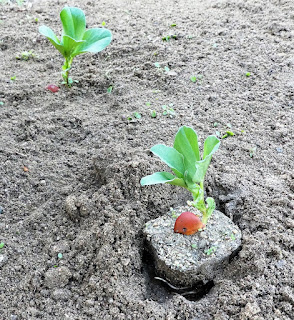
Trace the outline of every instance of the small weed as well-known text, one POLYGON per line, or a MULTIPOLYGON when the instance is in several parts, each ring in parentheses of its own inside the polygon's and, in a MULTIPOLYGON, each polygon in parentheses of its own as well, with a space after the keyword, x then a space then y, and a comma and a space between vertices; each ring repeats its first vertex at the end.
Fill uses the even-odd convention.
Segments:
POLYGON ((37 18, 34 18, 34 22, 38 23, 39 22, 39 18, 35 17, 37 18))
POLYGON ((197 249, 197 244, 191 244, 191 246, 193 249, 197 249))
POLYGON ((20 52, 22 53, 18 56, 16 56, 17 61, 18 60, 22 60, 27 61, 31 58, 35 58, 36 55, 33 52, 33 50, 29 50, 31 51, 26 51, 20 52))
POLYGON ((164 69, 167 73, 168 72, 170 71, 169 67, 165 66, 164 69))
POLYGON ((130 121, 136 119, 141 119, 142 115, 138 112, 133 112, 132 115, 128 116, 127 119, 128 120, 130 121))
POLYGON ((214 253, 215 253, 217 248, 214 246, 212 246, 212 247, 204 251, 206 254, 206 255, 210 255, 214 253))
POLYGON ((249 152, 250 158, 253 158, 256 154, 257 147, 256 146, 252 147, 250 150, 249 148, 249 152))
POLYGON ((150 107, 151 105, 151 103, 150 102, 146 102, 146 106, 150 107))
POLYGON ((222 136, 222 139, 224 139, 230 136, 234 136, 235 135, 234 132, 227 130, 225 134, 225 135, 222 136))
POLYGON ((106 22, 104 20, 101 24, 103 27, 106 26, 106 22))
POLYGON ((162 107, 163 111, 163 115, 166 116, 170 117, 171 118, 175 116, 176 114, 176 113, 172 107, 173 105, 172 103, 170 104, 167 106, 168 105, 163 105, 162 107))
POLYGON ((172 27, 176 27, 176 23, 173 23, 169 26, 172 27))
POLYGON ((245 75, 246 77, 250 77, 251 75, 251 73, 250 72, 246 72, 245 75))
POLYGON ((173 39, 177 40, 177 35, 166 35, 168 36, 164 36, 163 35, 162 40, 167 42, 171 40, 169 39, 173 39))
POLYGON ((111 94, 110 93, 112 92, 113 88, 113 87, 112 85, 107 88, 107 93, 111 94))
POLYGON ((193 83, 196 83, 197 81, 201 81, 203 77, 201 74, 197 76, 191 76, 190 79, 193 83))
POLYGON ((236 239, 235 235, 232 233, 230 236, 232 240, 233 241, 237 240, 236 239))
POLYGON ((155 110, 151 110, 150 112, 150 116, 153 118, 156 118, 157 116, 157 114, 155 110))
POLYGON ((11 81, 15 81, 16 80, 16 76, 12 76, 10 79, 11 81))
POLYGON ((156 68, 160 68, 160 63, 159 62, 155 62, 154 64, 156 68))
POLYGON ((5 245, 4 241, 3 243, 2 241, 0 244, 0 249, 2 249, 5 245))

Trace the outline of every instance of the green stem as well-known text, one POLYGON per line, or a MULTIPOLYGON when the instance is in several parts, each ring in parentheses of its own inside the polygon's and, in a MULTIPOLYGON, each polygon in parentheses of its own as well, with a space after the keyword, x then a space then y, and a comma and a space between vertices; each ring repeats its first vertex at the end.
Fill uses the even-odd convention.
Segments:
POLYGON ((208 218, 207 210, 204 198, 204 183, 202 180, 199 185, 201 187, 198 189, 194 191, 196 192, 192 192, 194 203, 193 201, 193 206, 199 210, 202 214, 203 215, 202 219, 202 223, 206 224, 208 220, 209 216, 208 218))
POLYGON ((67 58, 66 57, 65 62, 63 66, 63 71, 62 76, 64 81, 67 86, 68 86, 72 85, 69 82, 69 70, 70 70, 73 58, 67 58))

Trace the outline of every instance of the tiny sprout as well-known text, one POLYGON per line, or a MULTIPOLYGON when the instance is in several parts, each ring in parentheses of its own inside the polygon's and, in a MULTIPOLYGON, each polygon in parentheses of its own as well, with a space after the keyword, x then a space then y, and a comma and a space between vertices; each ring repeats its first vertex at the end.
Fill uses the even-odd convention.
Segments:
POLYGON ((4 104, 4 102, 2 101, 0 101, 0 106, 3 106, 4 104))
POLYGON ((191 244, 191 246, 194 250, 195 249, 197 248, 197 244, 191 244))
POLYGON ((253 147, 249 150, 250 154, 249 152, 250 158, 253 158, 256 154, 257 147, 255 146, 253 147))
POLYGON ((215 253, 217 248, 214 246, 212 246, 212 247, 204 251, 206 254, 207 255, 212 255, 210 254, 215 253))
POLYGON ((101 24, 103 27, 106 26, 106 22, 104 20, 101 24))
POLYGON ((232 233, 230 236, 232 241, 235 241, 236 239, 235 235, 232 233))
POLYGON ((231 131, 226 131, 226 134, 222 136, 222 139, 224 139, 228 137, 229 136, 234 136, 235 134, 231 131))
POLYGON ((39 18, 35 17, 37 18, 34 18, 34 20, 37 24, 39 22, 39 18))
POLYGON ((12 76, 10 79, 11 81, 15 81, 16 80, 16 76, 12 76))
POLYGON ((166 116, 171 117, 171 118, 175 116, 176 114, 176 113, 172 107, 172 104, 169 104, 169 106, 163 105, 162 107, 163 111, 163 115, 166 116))
POLYGON ((134 112, 133 115, 136 119, 141 119, 142 116, 141 115, 139 112, 134 112))
POLYGON ((155 110, 151 110, 150 115, 152 118, 156 118, 157 116, 157 114, 155 110))
POLYGON ((250 72, 246 72, 245 75, 246 77, 250 77, 251 75, 251 73, 250 72))
POLYGON ((165 66, 164 69, 167 73, 168 72, 170 71, 169 67, 165 66))
POLYGON ((33 50, 29 50, 31 51, 25 51, 21 52, 21 55, 20 56, 16 56, 17 61, 18 60, 22 60, 27 61, 31 58, 35 58, 35 53, 34 55, 33 50))
POLYGON ((169 26, 172 27, 176 27, 176 23, 173 23, 169 26))
POLYGON ((163 39, 161 40, 165 41, 169 41, 171 37, 172 36, 165 36, 161 38, 163 39))
POLYGON ((112 85, 107 88, 107 93, 111 93, 113 89, 113 86, 112 85))
POLYGON ((197 80, 196 76, 191 76, 190 79, 194 84, 197 80))
POLYGON ((5 245, 4 241, 3 243, 2 241, 0 244, 0 249, 2 249, 5 245))
POLYGON ((63 254, 62 253, 58 253, 58 259, 62 259, 63 258, 63 254))
POLYGON ((156 68, 160 68, 160 63, 159 62, 155 62, 154 64, 156 68))
POLYGON ((146 106, 151 106, 151 103, 150 102, 146 102, 146 106))

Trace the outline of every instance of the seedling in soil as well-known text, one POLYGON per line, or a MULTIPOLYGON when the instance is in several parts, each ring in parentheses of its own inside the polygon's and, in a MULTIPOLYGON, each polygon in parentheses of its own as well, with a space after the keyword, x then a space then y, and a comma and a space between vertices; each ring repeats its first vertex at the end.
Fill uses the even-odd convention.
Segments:
POLYGON ((206 255, 210 255, 214 253, 215 253, 217 248, 214 246, 212 246, 212 247, 204 251, 206 254, 206 255))
POLYGON ((162 37, 162 40, 165 41, 169 41, 171 39, 175 39, 176 40, 177 39, 177 35, 169 35, 162 37))
POLYGON ((35 58, 36 55, 32 52, 34 51, 32 50, 28 51, 25 51, 21 52, 20 56, 16 56, 17 61, 18 60, 22 60, 27 61, 31 58, 35 58))
POLYGON ((156 118, 157 116, 157 114, 155 110, 151 110, 150 112, 150 116, 153 118, 156 118))
POLYGON ((199 81, 202 80, 203 76, 201 75, 197 75, 199 76, 191 76, 190 79, 193 83, 196 83, 198 79, 199 81))
POLYGON ((253 147, 249 150, 249 154, 252 159, 256 154, 257 147, 255 146, 253 147))
POLYGON ((141 119, 142 116, 141 115, 139 112, 133 112, 133 114, 132 115, 127 117, 127 120, 131 121, 132 120, 137 119, 141 119))
POLYGON ((0 101, 0 106, 3 106, 4 104, 4 102, 0 101))
POLYGON ((16 76, 12 76, 10 79, 11 81, 15 81, 16 80, 16 76))
POLYGON ((166 116, 170 117, 171 118, 175 116, 176 114, 176 113, 173 108, 172 109, 173 104, 169 104, 167 107, 167 105, 163 105, 162 107, 163 111, 163 115, 166 116))
POLYGON ((50 28, 46 26, 40 26, 39 32, 46 37, 63 56, 65 60, 62 70, 63 83, 69 87, 73 84, 73 80, 69 77, 69 73, 72 63, 74 57, 83 53, 91 52, 92 53, 97 53, 103 50, 111 42, 112 36, 110 31, 104 28, 98 28, 86 29, 85 13, 80 9, 75 7, 66 7, 59 13, 63 28, 61 39, 61 41, 50 28))
POLYGON ((224 139, 230 136, 234 136, 235 135, 234 132, 230 131, 226 131, 225 135, 222 136, 222 139, 224 139))
POLYGON ((173 23, 169 26, 172 27, 176 27, 176 23, 173 23))
POLYGON ((165 183, 183 187, 192 193, 193 199, 194 200, 189 203, 202 213, 202 222, 205 226, 215 208, 215 202, 213 198, 209 197, 204 200, 204 178, 213 154, 219 149, 220 141, 216 136, 208 136, 204 142, 202 158, 199 150, 197 133, 191 127, 182 126, 176 134, 173 147, 169 147, 161 144, 156 145, 151 148, 151 151, 170 167, 175 175, 168 172, 157 172, 151 175, 141 178, 141 186, 165 183))
POLYGON ((6 243, 2 242, 0 244, 0 249, 4 248, 5 244, 6 243))
POLYGON ((252 75, 250 74, 252 73, 249 72, 245 73, 246 78, 247 77, 250 77, 252 75))
POLYGON ((101 24, 103 27, 106 26, 106 22, 104 20, 101 24))
POLYGON ((107 93, 111 93, 113 89, 113 86, 109 86, 107 89, 107 93))

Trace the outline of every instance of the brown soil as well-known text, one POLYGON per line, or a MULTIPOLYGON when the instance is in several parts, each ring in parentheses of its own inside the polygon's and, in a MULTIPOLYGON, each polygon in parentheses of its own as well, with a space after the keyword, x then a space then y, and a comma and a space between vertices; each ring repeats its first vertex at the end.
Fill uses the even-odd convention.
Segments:
POLYGON ((26 1, 22 6, 15 3, 0 4, 0 102, 1 125, 0 146, 1 171, 0 204, 3 211, 0 215, 0 242, 6 243, 0 254, 0 320, 36 319, 201 319, 293 319, 294 298, 293 289, 293 240, 294 178, 293 170, 294 16, 294 3, 290 0, 230 0, 96 1, 84 0, 76 1, 26 1), (172 144, 174 135, 181 125, 192 126, 202 139, 218 130, 222 136, 229 127, 236 135, 222 140, 222 145, 213 160, 207 176, 207 194, 216 198, 217 208, 233 219, 243 232, 242 250, 214 281, 214 287, 200 299, 191 302, 179 293, 172 293, 153 281, 143 260, 144 246, 142 231, 144 223, 165 213, 172 207, 185 204, 190 195, 173 186, 140 187, 139 180, 143 176, 165 167, 147 151, 156 143, 172 144), (88 27, 98 27, 104 21, 113 34, 113 41, 107 49, 97 55, 85 54, 74 59, 72 77, 80 82, 71 89, 62 88, 54 94, 43 88, 52 83, 58 84, 63 58, 38 31, 39 24, 47 24, 60 35, 59 13, 65 4, 78 6, 86 12, 88 27), (33 49, 37 57, 24 61, 14 59, 18 54, 33 49), (177 115, 170 117, 162 115, 162 105, 172 104, 177 115), (136 110, 143 118, 130 121, 126 118, 136 110), (202 79, 193 84, 189 77, 202 74, 202 79), (157 110, 157 118, 150 118, 150 109, 157 110), (162 40, 165 35, 177 35, 176 39, 162 40), (162 68, 156 68, 154 62, 159 62, 162 68), (106 93, 111 84, 114 91, 106 93), (166 65, 171 72, 163 70, 166 65))

